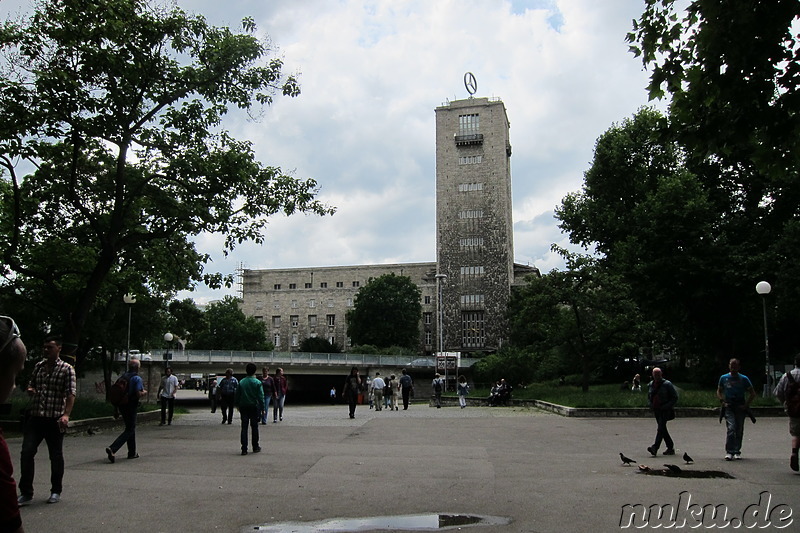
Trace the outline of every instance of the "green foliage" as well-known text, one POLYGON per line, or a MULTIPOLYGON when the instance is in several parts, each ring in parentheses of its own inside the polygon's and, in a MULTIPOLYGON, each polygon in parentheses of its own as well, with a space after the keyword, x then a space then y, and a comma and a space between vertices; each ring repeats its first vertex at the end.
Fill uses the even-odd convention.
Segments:
POLYGON ((246 316, 239 307, 240 299, 230 296, 225 296, 222 301, 211 303, 203 314, 204 328, 190 337, 190 348, 210 350, 214 349, 260 351, 270 351, 274 349, 274 345, 267 340, 266 328, 263 322, 253 317, 246 316))
POLYGON ((338 345, 320 337, 309 337, 301 341, 299 348, 300 352, 321 353, 340 353, 342 350, 338 345))
POLYGON ((419 324, 421 316, 421 293, 419 289, 408 276, 400 276, 390 273, 370 280, 366 285, 360 288, 355 297, 353 309, 347 312, 347 333, 355 345, 370 344, 383 348, 395 345, 415 349, 419 344, 419 324))
POLYGON ((141 0, 42 0, 29 18, 0 23, 0 155, 0 265, 8 293, 39 306, 39 321, 62 325, 68 352, 79 342, 92 313, 102 313, 107 303, 127 292, 163 298, 202 280, 213 286, 232 283, 230 276, 202 272, 209 257, 197 252, 191 241, 200 233, 223 234, 225 254, 244 241, 262 242, 268 216, 279 213, 309 212, 324 215, 334 211, 316 200, 317 183, 311 179, 301 180, 256 160, 251 142, 235 140, 222 127, 222 118, 233 106, 251 112, 270 102, 276 93, 292 96, 300 94, 296 78, 282 74, 282 61, 269 57, 271 49, 257 38, 252 20, 246 20, 240 33, 209 25, 203 17, 141 0), (32 175, 18 175, 34 167, 32 175))

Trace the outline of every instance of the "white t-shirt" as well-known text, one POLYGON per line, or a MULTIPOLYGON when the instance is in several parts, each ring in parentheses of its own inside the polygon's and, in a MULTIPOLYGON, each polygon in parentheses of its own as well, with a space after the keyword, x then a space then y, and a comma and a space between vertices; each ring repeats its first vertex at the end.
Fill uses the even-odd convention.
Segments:
POLYGON ((386 385, 381 377, 375 377, 372 381, 372 389, 378 390, 376 389, 378 389, 382 391, 386 385))
POLYGON ((161 397, 169 398, 174 395, 178 388, 178 381, 176 375, 171 375, 169 376, 163 376, 161 384, 161 397))

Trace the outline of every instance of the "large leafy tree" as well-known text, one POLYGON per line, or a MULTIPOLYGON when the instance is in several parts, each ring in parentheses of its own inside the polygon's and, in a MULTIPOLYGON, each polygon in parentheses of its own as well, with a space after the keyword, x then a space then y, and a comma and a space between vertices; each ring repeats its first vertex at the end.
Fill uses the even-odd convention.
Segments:
POLYGON ((354 307, 347 314, 347 329, 348 335, 356 345, 371 344, 381 348, 396 346, 411 348, 419 346, 419 325, 421 317, 421 293, 419 289, 408 276, 399 276, 392 273, 368 280, 367 284, 359 289, 354 299, 354 307))
POLYGON ((201 330, 191 334, 190 348, 195 349, 207 349, 262 351, 270 351, 275 347, 267 339, 267 331, 264 323, 254 317, 245 316, 240 307, 241 300, 232 296, 225 296, 222 301, 210 303, 203 314, 201 330))
POLYGON ((529 276, 527 285, 514 292, 510 303, 511 341, 516 348, 528 348, 532 363, 547 357, 554 351, 562 354, 564 363, 561 368, 570 367, 580 372, 582 389, 587 392, 591 377, 614 367, 617 361, 627 355, 638 355, 638 347, 653 342, 656 338, 656 327, 643 316, 631 295, 630 287, 619 274, 607 268, 601 260, 588 256, 568 253, 561 250, 567 261, 567 269, 563 271, 554 270, 540 277, 529 276))
POLYGON ((299 95, 297 80, 282 73, 283 66, 266 43, 256 38, 254 22, 246 18, 240 32, 209 25, 203 17, 140 0, 43 0, 31 16, 0 24, 0 202, 0 246, 6 290, 40 307, 42 319, 63 329, 67 354, 75 349, 95 304, 131 292, 167 294, 201 281, 217 286, 231 279, 202 270, 209 257, 196 251, 191 240, 202 232, 223 234, 226 253, 245 240, 261 242, 268 216, 278 213, 310 212, 327 215, 333 211, 315 200, 317 185, 313 179, 300 180, 256 160, 251 143, 234 139, 221 125, 223 117, 232 106, 249 111, 270 103, 275 94, 299 95))

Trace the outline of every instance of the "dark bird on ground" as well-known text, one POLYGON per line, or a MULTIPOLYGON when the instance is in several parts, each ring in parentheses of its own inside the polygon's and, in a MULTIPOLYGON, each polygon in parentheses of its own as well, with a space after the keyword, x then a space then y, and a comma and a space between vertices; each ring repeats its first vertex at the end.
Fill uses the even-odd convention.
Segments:
POLYGON ((687 454, 689 453, 684 453, 683 456, 684 461, 688 464, 693 462, 693 459, 687 454))
POLYGON ((663 466, 667 467, 667 469, 673 473, 678 474, 682 472, 681 468, 676 465, 670 464, 664 464, 663 466))
POLYGON ((639 464, 638 467, 641 472, 649 472, 650 470, 650 469, 647 465, 641 464, 639 464))
POLYGON ((627 457, 621 452, 619 454, 621 460, 624 465, 630 465, 631 463, 635 463, 636 461, 632 459, 627 457))

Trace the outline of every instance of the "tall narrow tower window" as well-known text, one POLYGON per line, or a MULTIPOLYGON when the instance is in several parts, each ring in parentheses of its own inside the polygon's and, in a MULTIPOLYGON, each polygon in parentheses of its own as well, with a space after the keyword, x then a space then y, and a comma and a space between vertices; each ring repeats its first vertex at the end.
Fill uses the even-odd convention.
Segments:
POLYGON ((466 135, 475 134, 479 132, 479 114, 471 114, 459 115, 459 135, 466 135))

